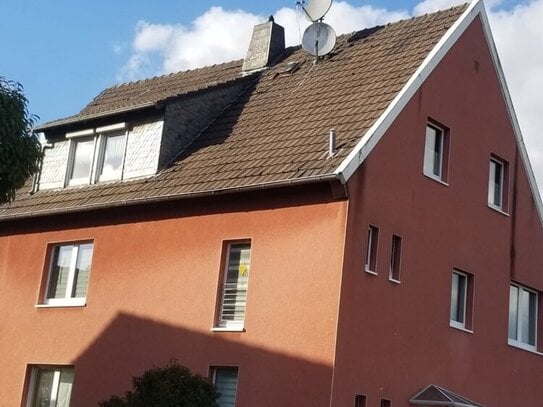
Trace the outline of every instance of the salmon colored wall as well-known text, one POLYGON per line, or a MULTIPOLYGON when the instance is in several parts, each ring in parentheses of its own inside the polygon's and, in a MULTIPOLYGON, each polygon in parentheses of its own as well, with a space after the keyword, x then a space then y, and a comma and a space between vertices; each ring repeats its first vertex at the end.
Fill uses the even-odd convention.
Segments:
MULTIPOLYGON (((543 356, 507 345, 509 287, 511 278, 543 292, 543 233, 523 168, 519 159, 512 129, 483 34, 480 22, 476 20, 418 91, 349 183, 350 200, 336 363, 334 371, 333 406, 352 406, 355 393, 367 395, 367 406, 378 406, 381 398, 390 399, 394 407, 407 407, 409 399, 428 384, 437 384, 491 407, 540 406, 543 399, 543 356), (448 186, 423 176, 425 126, 429 117, 450 128, 450 148, 448 186), (451 276, 454 267, 474 275, 473 334, 449 326, 451 276), (486 206, 490 153, 498 155, 509 162, 511 183, 517 191, 510 194, 512 209, 509 217, 486 206), (364 272, 365 250, 369 223, 380 228, 376 276, 364 272), (402 236, 401 283, 397 284, 388 280, 392 233, 402 236)), ((543 326, 541 322, 539 330, 542 337, 543 326)))
POLYGON ((125 215, 110 225, 104 214, 86 214, 83 221, 72 226, 40 219, 26 223, 29 229, 0 234, 0 308, 0 345, 3 367, 0 371, 2 403, 11 406, 20 405, 27 364, 76 364, 72 406, 92 406, 114 394, 121 394, 129 388, 131 377, 154 365, 163 365, 173 358, 203 375, 208 375, 210 365, 239 365, 238 407, 292 405, 325 405, 329 400, 334 347, 347 206, 345 201, 334 202, 329 199, 303 206, 299 200, 284 206, 278 197, 271 194, 254 202, 230 203, 226 212, 186 209, 191 203, 185 203, 165 214, 153 207, 125 215), (86 307, 64 308, 36 308, 48 244, 83 240, 95 241, 86 307), (212 332, 223 241, 250 238, 252 246, 245 333, 212 332))

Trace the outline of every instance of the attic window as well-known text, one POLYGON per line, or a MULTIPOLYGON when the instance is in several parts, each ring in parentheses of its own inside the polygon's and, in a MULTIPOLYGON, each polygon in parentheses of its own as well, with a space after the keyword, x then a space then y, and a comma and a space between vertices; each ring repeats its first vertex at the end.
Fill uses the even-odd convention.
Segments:
POLYGON ((87 184, 102 181, 108 181, 122 179, 122 170, 124 159, 126 140, 125 122, 114 125, 71 133, 65 135, 71 142, 66 184, 70 186, 87 184))

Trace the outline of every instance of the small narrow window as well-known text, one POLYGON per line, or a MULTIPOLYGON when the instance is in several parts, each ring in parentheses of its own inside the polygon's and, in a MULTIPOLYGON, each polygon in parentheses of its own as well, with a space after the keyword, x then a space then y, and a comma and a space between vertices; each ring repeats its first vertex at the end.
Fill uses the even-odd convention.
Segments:
POLYGON ((102 136, 102 148, 100 156, 100 167, 98 173, 98 180, 101 181, 115 180, 121 178, 122 167, 125 147, 126 137, 123 131, 122 133, 115 133, 102 136))
POLYGON ((450 326, 462 329, 471 330, 472 324, 472 319, 471 315, 473 296, 473 276, 455 269, 452 274, 451 293, 450 322, 450 326))
POLYGON ((380 407, 391 407, 391 401, 387 399, 381 399, 380 407))
POLYGON ((402 242, 402 238, 394 234, 392 237, 391 254, 389 279, 398 282, 400 281, 400 266, 401 262, 402 242))
POLYGON ((372 273, 376 273, 376 263, 378 242, 379 228, 370 225, 368 229, 366 252, 365 271, 372 273))
POLYGON ((513 345, 532 350, 536 350, 537 338, 537 328, 538 294, 534 291, 530 290, 519 285, 510 285, 509 318, 509 343, 513 345))
POLYGON ((73 145, 72 158, 68 185, 73 185, 88 184, 90 180, 94 156, 94 138, 85 138, 87 139, 76 140, 72 141, 73 145))
POLYGON ((51 259, 44 299, 44 304, 55 305, 84 305, 86 301, 87 288, 92 257, 93 249, 93 243, 84 243, 82 244, 56 245, 52 247, 51 259))
POLYGON ((236 398, 238 377, 238 367, 216 367, 212 368, 213 382, 217 388, 219 395, 217 402, 219 407, 234 407, 236 398))
POLYGON ((506 205, 507 201, 507 185, 506 181, 507 177, 507 163, 504 161, 494 157, 490 159, 489 171, 488 194, 488 203, 490 207, 502 211, 506 211, 507 207, 506 205))
POLYGON ((31 368, 30 372, 31 376, 30 379, 29 394, 26 406, 31 407, 69 407, 71 396, 74 377, 74 369, 70 367, 36 366, 31 368))
POLYGON ((357 394, 355 396, 354 407, 366 407, 366 397, 365 395, 357 394))
POLYGON ((235 329, 243 329, 244 325, 247 296, 248 282, 250 267, 251 246, 250 243, 231 243, 227 245, 227 254, 221 293, 219 311, 216 325, 220 328, 235 329))
POLYGON ((446 129, 434 124, 428 123, 426 127, 426 131, 424 157, 423 173, 427 176, 434 179, 445 182, 447 181, 448 151, 448 133, 446 129))

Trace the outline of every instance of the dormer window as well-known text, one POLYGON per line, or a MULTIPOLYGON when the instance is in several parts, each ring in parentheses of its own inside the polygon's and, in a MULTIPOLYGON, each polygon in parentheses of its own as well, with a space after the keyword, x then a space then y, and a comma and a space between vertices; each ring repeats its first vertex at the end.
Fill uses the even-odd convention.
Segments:
POLYGON ((66 134, 66 137, 71 140, 71 152, 67 175, 67 180, 65 184, 70 186, 77 185, 81 185, 103 181, 121 180, 125 152, 126 136, 125 123, 121 123, 116 125, 81 131, 66 134))
POLYGON ((99 163, 99 168, 97 180, 100 181, 104 181, 117 180, 121 178, 123 160, 124 156, 126 137, 125 132, 117 132, 112 134, 101 136, 101 143, 102 145, 99 163))
POLYGON ((73 159, 68 184, 71 185, 75 185, 86 184, 90 182, 90 178, 94 153, 95 138, 85 138, 84 139, 74 140, 73 145, 73 159))

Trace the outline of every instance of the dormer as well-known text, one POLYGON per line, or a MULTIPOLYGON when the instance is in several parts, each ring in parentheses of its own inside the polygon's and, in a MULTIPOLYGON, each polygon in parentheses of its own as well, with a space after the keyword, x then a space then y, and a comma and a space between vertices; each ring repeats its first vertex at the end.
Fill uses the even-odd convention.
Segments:
POLYGON ((43 133, 47 142, 41 170, 35 182, 35 190, 78 187, 87 185, 120 181, 155 175, 169 164, 206 126, 244 91, 252 80, 251 76, 242 75, 241 61, 237 61, 121 85, 106 89, 77 115, 45 124, 34 129, 43 133))

